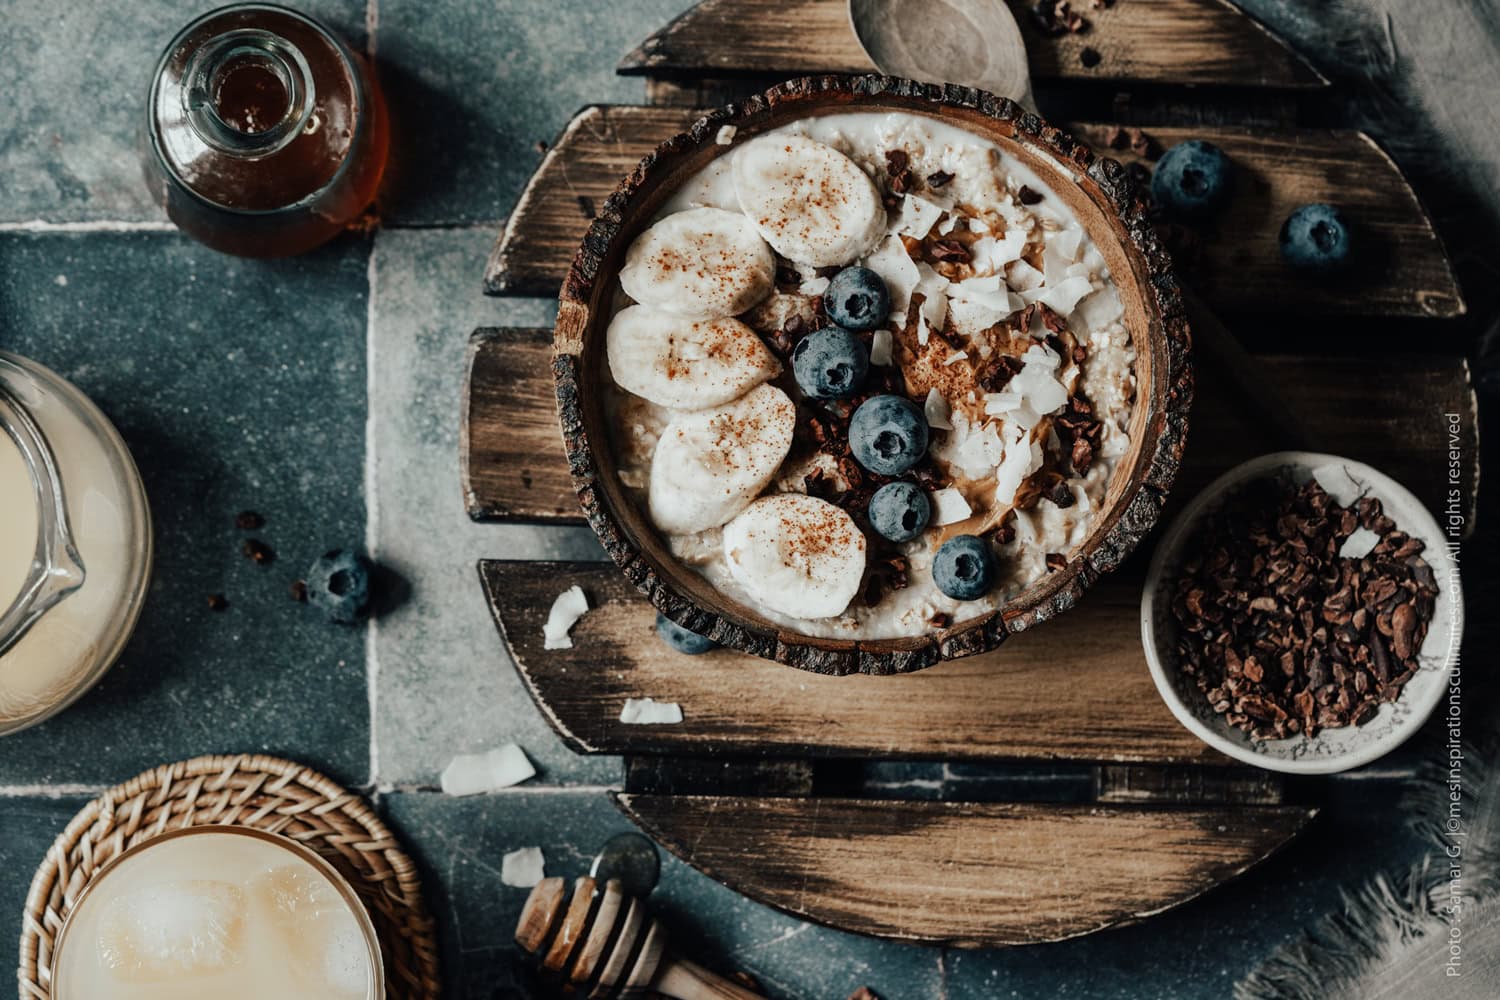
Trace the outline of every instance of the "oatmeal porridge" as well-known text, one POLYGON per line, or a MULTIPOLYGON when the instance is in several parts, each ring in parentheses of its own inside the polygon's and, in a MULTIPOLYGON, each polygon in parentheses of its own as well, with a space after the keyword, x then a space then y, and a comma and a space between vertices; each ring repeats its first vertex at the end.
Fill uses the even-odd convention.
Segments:
POLYGON ((608 410, 621 481, 678 558, 727 595, 769 619, 809 635, 873 639, 923 635, 992 610, 1063 564, 1094 528, 1116 467, 1126 453, 1135 394, 1134 351, 1121 300, 1102 255, 1066 204, 1023 164, 980 136, 915 113, 847 113, 807 119, 733 145, 682 188, 627 252, 607 337, 608 410))

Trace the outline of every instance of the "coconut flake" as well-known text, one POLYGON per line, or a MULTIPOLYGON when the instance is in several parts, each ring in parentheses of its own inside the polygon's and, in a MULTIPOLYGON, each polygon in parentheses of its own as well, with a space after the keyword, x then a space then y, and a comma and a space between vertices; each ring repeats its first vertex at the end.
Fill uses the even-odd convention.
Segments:
POLYGON ((730 145, 737 134, 737 126, 731 125, 724 125, 718 130, 715 140, 716 144, 721 145, 730 145))
POLYGON ((821 297, 830 285, 830 279, 822 276, 816 276, 811 279, 803 282, 799 287, 799 292, 804 295, 814 297, 821 297))
POLYGON ((1020 407, 1023 401, 1021 395, 1015 392, 1005 391, 994 393, 986 393, 984 397, 984 410, 987 416, 997 416, 1006 414, 1020 407))
POLYGON ((923 295, 922 313, 933 327, 941 327, 945 321, 948 307, 948 300, 946 292, 951 282, 925 262, 917 262, 919 280, 913 291, 923 295))
POLYGON ((924 402, 924 413, 929 426, 936 429, 951 430, 953 426, 950 420, 950 406, 947 400, 937 388, 931 388, 924 402))
POLYGON ((943 218, 939 223, 937 228, 940 235, 947 235, 951 233, 959 220, 959 217, 950 213, 943 218))
POLYGON ((889 365, 892 360, 893 336, 890 330, 882 328, 875 331, 872 337, 870 352, 870 363, 877 365, 889 365))
POLYGON ((1066 404, 1068 397, 1067 390, 1045 366, 1029 362, 1010 382, 1010 387, 1021 395, 1027 404, 1036 414, 1043 415, 1053 413, 1066 404))
POLYGON ((618 720, 625 724, 647 725, 654 724, 677 724, 682 722, 684 717, 680 704, 673 702, 656 702, 650 697, 641 699, 627 699, 618 720))
POLYGON ((534 888, 545 876, 545 860, 542 850, 538 847, 526 847, 505 854, 502 859, 501 880, 505 885, 520 888, 534 888))
POLYGON ((1020 291, 1039 289, 1045 282, 1044 274, 1025 260, 1016 260, 1007 267, 1007 283, 1013 290, 1020 291))
POLYGON ((966 360, 969 356, 967 350, 958 350, 948 356, 942 363, 943 366, 950 366, 961 360, 966 360))
POLYGON ((1078 302, 1093 291, 1093 285, 1087 277, 1068 277, 1060 283, 1043 291, 1037 298, 1038 301, 1048 306, 1061 315, 1066 316, 1071 314, 1078 302))
POLYGON ((926 238, 945 210, 941 206, 918 196, 908 194, 903 196, 900 209, 890 226, 890 232, 900 235, 910 235, 919 240, 926 238))
POLYGON ((1040 443, 1031 441, 1028 436, 1007 444, 1004 458, 996 471, 996 486, 995 503, 1006 505, 1013 503, 1016 494, 1024 480, 1042 466, 1042 449, 1040 443))
POLYGON ((1313 477, 1335 502, 1344 507, 1352 506, 1365 493, 1365 488, 1359 481, 1355 480, 1343 464, 1331 463, 1315 468, 1312 473, 1313 477))
POLYGON ((1018 227, 1010 227, 999 240, 987 235, 975 241, 971 248, 972 263, 977 271, 990 274, 1003 272, 1006 266, 1019 259, 1026 249, 1026 233, 1018 227))
POLYGON ((893 312, 904 316, 912 293, 920 280, 920 272, 898 237, 887 237, 876 249, 863 260, 863 265, 876 272, 886 284, 891 300, 893 312))
POLYGON ((520 747, 512 742, 479 754, 463 754, 455 756, 441 775, 440 782, 443 793, 452 796, 464 796, 491 792, 516 785, 535 776, 536 770, 520 747))
POLYGON ((1357 560, 1362 559, 1370 553, 1379 542, 1381 536, 1363 527, 1358 527, 1350 534, 1341 547, 1338 553, 1340 557, 1357 560))
POLYGON ((544 649, 549 650, 573 648, 573 643, 569 633, 574 624, 589 610, 587 599, 580 587, 575 585, 562 592, 554 601, 544 628, 544 649))
POLYGON ((931 495, 933 514, 932 524, 942 526, 963 521, 972 516, 972 508, 959 490, 949 487, 935 491, 931 495))

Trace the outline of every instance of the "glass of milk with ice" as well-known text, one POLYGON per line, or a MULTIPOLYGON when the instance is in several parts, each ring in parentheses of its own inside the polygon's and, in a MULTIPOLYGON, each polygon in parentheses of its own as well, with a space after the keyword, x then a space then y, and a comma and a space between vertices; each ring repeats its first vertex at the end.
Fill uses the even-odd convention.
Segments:
POLYGON ((107 866, 84 890, 65 922, 53 953, 52 1000, 335 1000, 381 1000, 385 995, 381 950, 369 915, 347 881, 316 853, 288 838, 243 827, 206 826, 175 830, 132 847, 107 866))

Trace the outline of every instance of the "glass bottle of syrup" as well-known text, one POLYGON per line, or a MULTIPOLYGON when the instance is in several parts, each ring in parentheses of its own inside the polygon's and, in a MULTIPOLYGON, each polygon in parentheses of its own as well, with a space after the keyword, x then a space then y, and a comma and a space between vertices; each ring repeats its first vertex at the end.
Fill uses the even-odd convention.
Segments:
POLYGON ((378 85, 365 62, 319 23, 293 10, 266 4, 240 4, 208 13, 188 25, 169 44, 157 65, 150 93, 145 170, 149 187, 178 228, 215 249, 244 256, 285 256, 304 252, 332 238, 370 206, 382 176, 389 147, 387 113, 378 85))

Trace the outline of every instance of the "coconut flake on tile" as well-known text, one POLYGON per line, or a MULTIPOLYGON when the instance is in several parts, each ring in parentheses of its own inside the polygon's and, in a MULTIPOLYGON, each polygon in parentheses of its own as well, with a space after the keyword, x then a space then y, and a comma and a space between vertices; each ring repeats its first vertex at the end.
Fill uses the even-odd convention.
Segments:
POLYGON ((950 420, 950 405, 945 396, 936 388, 931 388, 924 402, 924 414, 930 427, 943 430, 950 430, 954 428, 950 420))
POLYGON ((640 699, 627 699, 619 717, 620 723, 640 725, 661 724, 680 724, 684 717, 680 704, 673 702, 657 702, 648 697, 640 699))
POLYGON ((890 330, 882 328, 876 330, 872 336, 870 351, 870 363, 877 365, 888 365, 892 363, 893 336, 890 330))
POLYGON ((737 134, 737 126, 731 125, 725 125, 720 127, 716 135, 715 142, 719 145, 730 145, 737 134))
POLYGON ((903 316, 909 304, 911 295, 920 280, 920 273, 916 264, 911 258, 902 242, 896 237, 887 237, 862 263, 881 277, 885 283, 890 296, 893 312, 903 316))
POLYGON ((505 854, 502 860, 501 881, 506 885, 518 888, 534 888, 545 876, 545 860, 542 850, 538 847, 526 847, 505 854))
POLYGON ((830 279, 824 276, 816 276, 811 279, 803 282, 799 287, 799 293, 812 297, 821 297, 830 285, 830 279))
POLYGON ((1341 463, 1330 463, 1315 468, 1312 473, 1313 477, 1335 502, 1344 507, 1348 507, 1355 503, 1365 492, 1365 486, 1352 476, 1345 465, 1341 463))
POLYGON ((589 609, 587 599, 580 587, 575 585, 560 593, 553 602, 544 629, 544 650, 568 649, 574 647, 569 631, 573 626, 589 609))
POLYGON ((1380 536, 1374 532, 1363 527, 1358 527, 1348 537, 1342 545, 1338 553, 1340 557, 1357 560, 1362 559, 1370 553, 1379 542, 1380 536))
POLYGON ((972 515, 972 508, 959 490, 949 487, 932 492, 931 497, 933 510, 932 523, 937 527, 964 521, 972 515))
POLYGON ((1009 265, 1006 272, 1008 286, 1015 291, 1025 291, 1041 288, 1045 281, 1044 274, 1025 260, 1016 260, 1009 265))
POLYGON ((1087 277, 1069 277, 1060 283, 1044 290, 1035 300, 1048 306, 1061 315, 1067 316, 1072 313, 1078 302, 1093 291, 1093 285, 1087 277))
POLYGON ((891 223, 889 231, 896 235, 909 235, 919 240, 926 238, 945 210, 939 205, 915 195, 908 194, 903 196, 900 208, 891 223))
POLYGON ((535 776, 535 768, 518 745, 512 743, 499 746, 484 753, 456 755, 441 775, 440 783, 443 793, 452 796, 466 796, 490 792, 516 785, 535 776))

